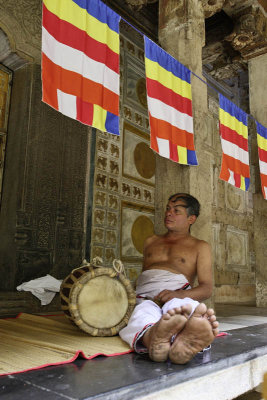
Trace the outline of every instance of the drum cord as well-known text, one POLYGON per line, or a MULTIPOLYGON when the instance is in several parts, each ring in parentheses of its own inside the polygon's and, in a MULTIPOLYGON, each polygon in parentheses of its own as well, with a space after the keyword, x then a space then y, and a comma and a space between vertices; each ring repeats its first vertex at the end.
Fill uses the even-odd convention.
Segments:
MULTIPOLYGON (((121 260, 117 259, 114 259, 113 262, 113 268, 117 274, 123 274, 127 278, 125 268, 121 260)), ((101 257, 97 256, 93 258, 92 263, 92 264, 89 263, 85 260, 83 260, 82 266, 88 266, 92 265, 94 267, 101 267, 103 264, 103 260, 101 257)), ((72 272, 76 270, 74 268, 74 270, 72 272)), ((80 267, 76 268, 79 269, 80 267)))
POLYGON ((119 274, 123 273, 126 278, 126 274, 124 266, 120 259, 114 259, 113 262, 113 269, 119 274))

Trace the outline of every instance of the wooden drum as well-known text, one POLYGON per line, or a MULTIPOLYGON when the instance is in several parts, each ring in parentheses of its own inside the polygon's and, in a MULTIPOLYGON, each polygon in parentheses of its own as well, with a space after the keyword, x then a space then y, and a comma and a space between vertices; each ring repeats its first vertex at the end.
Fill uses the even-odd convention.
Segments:
POLYGON ((115 266, 117 261, 123 267, 119 260, 113 260, 113 268, 97 266, 87 263, 72 271, 63 281, 60 289, 61 307, 67 317, 81 329, 93 336, 112 336, 117 334, 122 328, 126 326, 134 308, 136 301, 136 295, 132 287, 130 282, 115 266))

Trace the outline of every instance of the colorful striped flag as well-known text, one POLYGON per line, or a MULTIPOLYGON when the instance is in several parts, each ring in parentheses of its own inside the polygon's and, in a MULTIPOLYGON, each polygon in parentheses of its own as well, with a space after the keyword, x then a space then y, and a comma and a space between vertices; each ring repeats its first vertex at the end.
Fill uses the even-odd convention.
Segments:
POLYGON ((148 38, 144 36, 145 46, 145 62, 148 106, 151 136, 150 144, 152 149, 162 156, 182 164, 197 165, 197 161, 194 144, 191 85, 191 71, 181 64, 148 38))
POLYGON ((222 158, 221 172, 219 178, 245 191, 248 190, 250 182, 249 160, 248 145, 248 129, 247 125, 248 115, 233 103, 222 95, 219 93, 219 116, 220 132, 222 148, 223 153, 222 158))
POLYGON ((42 54, 42 74, 43 96, 42 100, 65 115, 104 131, 119 135, 119 26, 120 16, 99 0, 43 0, 42 54))
POLYGON ((265 200, 266 199, 267 201, 267 128, 262 125, 258 122, 256 120, 257 132, 257 138, 258 148, 259 162, 261 181, 262 192, 265 200))

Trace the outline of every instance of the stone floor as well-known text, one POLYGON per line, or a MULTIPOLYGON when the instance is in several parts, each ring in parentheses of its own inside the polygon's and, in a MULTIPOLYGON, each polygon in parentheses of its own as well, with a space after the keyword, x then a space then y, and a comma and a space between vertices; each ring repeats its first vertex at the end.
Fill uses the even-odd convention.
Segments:
POLYGON ((113 357, 98 357, 92 360, 77 359, 74 363, 44 368, 34 371, 0 377, 0 400, 61 400, 65 399, 74 400, 131 400, 135 399, 146 400, 175 400, 179 398, 187 400, 258 400, 262 397, 254 391, 240 397, 237 396, 250 390, 260 383, 264 372, 267 372, 267 309, 260 309, 252 307, 244 307, 217 305, 216 310, 222 331, 228 331, 230 335, 216 338, 210 350, 196 357, 184 366, 168 363, 157 363, 150 361, 147 355, 130 354, 113 357))

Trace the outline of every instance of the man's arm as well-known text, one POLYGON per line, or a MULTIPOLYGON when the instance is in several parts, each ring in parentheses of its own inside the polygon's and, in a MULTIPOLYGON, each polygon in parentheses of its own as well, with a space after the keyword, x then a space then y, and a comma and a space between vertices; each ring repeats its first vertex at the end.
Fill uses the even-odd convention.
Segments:
POLYGON ((198 254, 196 264, 196 273, 198 280, 198 285, 194 288, 186 290, 178 290, 174 291, 168 290, 164 290, 156 297, 163 303, 165 303, 173 298, 182 298, 189 297, 193 299, 193 300, 202 301, 207 299, 211 296, 213 287, 212 274, 211 248, 207 242, 203 241, 199 242, 199 247, 198 254))

